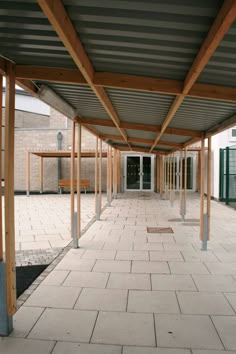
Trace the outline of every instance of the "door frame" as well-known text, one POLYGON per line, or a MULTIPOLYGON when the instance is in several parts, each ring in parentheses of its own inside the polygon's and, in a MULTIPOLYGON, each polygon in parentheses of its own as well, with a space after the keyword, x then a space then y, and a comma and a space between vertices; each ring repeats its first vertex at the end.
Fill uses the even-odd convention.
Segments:
POLYGON ((154 192, 154 160, 155 156, 154 154, 136 153, 128 153, 124 154, 124 191, 127 192, 141 192, 139 191, 146 192, 154 192), (151 188, 149 189, 145 189, 141 188, 143 185, 142 181, 143 177, 144 176, 140 175, 140 189, 127 189, 127 156, 138 157, 140 158, 140 171, 143 171, 143 157, 151 157, 151 188))

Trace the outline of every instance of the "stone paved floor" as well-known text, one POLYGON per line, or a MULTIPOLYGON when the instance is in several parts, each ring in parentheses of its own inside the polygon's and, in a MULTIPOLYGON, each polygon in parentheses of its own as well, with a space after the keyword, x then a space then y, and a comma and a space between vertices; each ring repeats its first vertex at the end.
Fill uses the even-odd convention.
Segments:
MULTIPOLYGON (((71 242, 70 227, 70 194, 61 194, 48 195, 44 194, 42 195, 31 195, 30 197, 22 196, 15 196, 15 215, 16 261, 17 266, 32 264, 49 264, 62 250, 66 246, 71 242)), ((94 194, 86 193, 88 194, 81 193, 81 199, 82 206, 81 215, 81 226, 83 230, 95 216, 94 209, 94 194)), ((106 203, 106 196, 104 193, 103 198, 103 207, 106 203)))
MULTIPOLYGON (((68 354, 72 353, 87 354, 210 354, 236 353, 236 222, 235 211, 212 201, 212 238, 207 252, 200 251, 199 228, 195 222, 168 221, 179 217, 179 207, 177 201, 172 209, 168 201, 159 200, 156 194, 123 194, 112 202, 112 206, 103 212, 102 220, 94 223, 83 236, 80 243, 81 249, 71 249, 43 281, 14 316, 14 330, 10 337, 0 340, 0 352, 6 354, 68 354), (174 234, 148 234, 146 227, 168 226, 173 228, 174 234)), ((199 198, 193 194, 188 203, 187 219, 196 219, 199 215, 199 198)))

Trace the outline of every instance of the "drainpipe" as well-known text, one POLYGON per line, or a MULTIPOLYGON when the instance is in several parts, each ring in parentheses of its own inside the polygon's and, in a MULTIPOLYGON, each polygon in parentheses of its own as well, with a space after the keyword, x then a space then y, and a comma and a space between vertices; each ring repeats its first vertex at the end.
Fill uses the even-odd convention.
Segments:
MULTIPOLYGON (((61 132, 58 132, 57 137, 57 143, 58 151, 62 150, 62 142, 63 136, 61 132)), ((57 163, 58 171, 58 186, 59 184, 59 180, 60 180, 62 175, 61 170, 61 157, 58 157, 58 165, 57 163)), ((60 192, 60 188, 58 188, 59 193, 60 192)))

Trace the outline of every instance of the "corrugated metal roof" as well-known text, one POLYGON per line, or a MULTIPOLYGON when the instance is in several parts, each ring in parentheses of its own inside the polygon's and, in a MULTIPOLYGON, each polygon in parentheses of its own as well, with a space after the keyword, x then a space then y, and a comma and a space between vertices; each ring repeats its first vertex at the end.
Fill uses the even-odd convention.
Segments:
POLYGON ((113 105, 121 120, 128 122, 143 123, 160 125, 165 117, 174 99, 172 95, 166 95, 162 94, 139 91, 118 89, 113 89, 107 88, 106 91, 108 95, 111 100, 113 105))
POLYGON ((94 118, 111 119, 103 107, 98 99, 90 88, 89 86, 81 85, 71 85, 59 83, 45 82, 41 82, 37 81, 36 85, 45 84, 55 91, 58 95, 67 101, 72 107, 76 108, 77 112, 78 112, 79 116, 82 116, 94 118))
POLYGON ((95 125, 93 126, 99 133, 107 135, 114 135, 121 136, 120 133, 116 127, 112 127, 100 126, 95 125))
POLYGON ((205 131, 233 115, 236 111, 236 103, 222 102, 216 101, 214 100, 196 99, 189 98, 187 97, 182 104, 171 122, 169 126, 175 128, 189 129, 201 131, 205 131))
POLYGON ((186 74, 222 3, 220 0, 183 0, 176 2, 176 0, 149 0, 145 1, 135 0, 131 1, 111 0, 96 1, 92 0, 64 0, 65 7, 73 23, 94 66, 97 71, 108 71, 178 79, 184 79, 186 74))
POLYGON ((219 46, 216 50, 200 76, 198 81, 204 83, 223 85, 234 87, 236 87, 236 38, 235 40, 236 32, 236 22, 235 22, 224 37, 219 46))
POLYGON ((165 134, 163 134, 161 138, 161 141, 177 143, 184 143, 190 139, 190 137, 177 135, 165 134))
POLYGON ((146 139, 152 139, 154 140, 157 134, 156 132, 149 132, 145 131, 137 130, 126 129, 127 134, 130 138, 134 137, 146 139))
POLYGON ((1 0, 0 5, 0 33, 1 55, 19 64, 34 65, 74 68, 77 67, 62 43, 46 17, 39 6, 36 0, 12 1, 7 1, 1 0))

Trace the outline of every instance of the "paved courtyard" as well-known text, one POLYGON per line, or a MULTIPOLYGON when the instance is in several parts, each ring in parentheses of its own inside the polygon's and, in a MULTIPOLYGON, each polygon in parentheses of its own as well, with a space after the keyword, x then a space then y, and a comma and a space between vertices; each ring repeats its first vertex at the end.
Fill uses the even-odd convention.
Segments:
MULTIPOLYGON (((211 239, 207 253, 200 250, 199 227, 196 220, 181 222, 176 220, 179 216, 179 206, 177 202, 171 207, 169 201, 162 200, 155 194, 122 194, 102 213, 102 220, 92 224, 81 240, 79 249, 70 249, 21 307, 14 317, 14 330, 10 337, 0 340, 0 352, 6 354, 75 354, 211 354, 236 353, 236 211, 212 201, 211 239), (160 226, 172 228, 174 233, 170 234, 147 233, 147 226, 152 227, 160 226)), ((193 194, 189 197, 187 219, 199 219, 199 195, 193 194)), ((68 231, 63 223, 63 212, 58 212, 59 223, 55 215, 50 214, 61 236, 60 225, 64 231, 68 231)), ((51 219, 44 211, 46 220, 51 219)))
MULTIPOLYGON (((31 195, 30 197, 22 196, 15 196, 15 218, 16 262, 17 266, 32 264, 49 264, 62 250, 66 246, 71 242, 70 225, 70 194, 58 194, 50 195, 44 194, 42 195, 31 195)), ((81 193, 81 223, 82 231, 91 221, 95 215, 95 209, 94 194, 88 193, 87 194, 81 193)), ((102 202, 103 207, 106 203, 106 195, 103 193, 102 202)), ((76 195, 75 202, 76 204, 76 195)))

